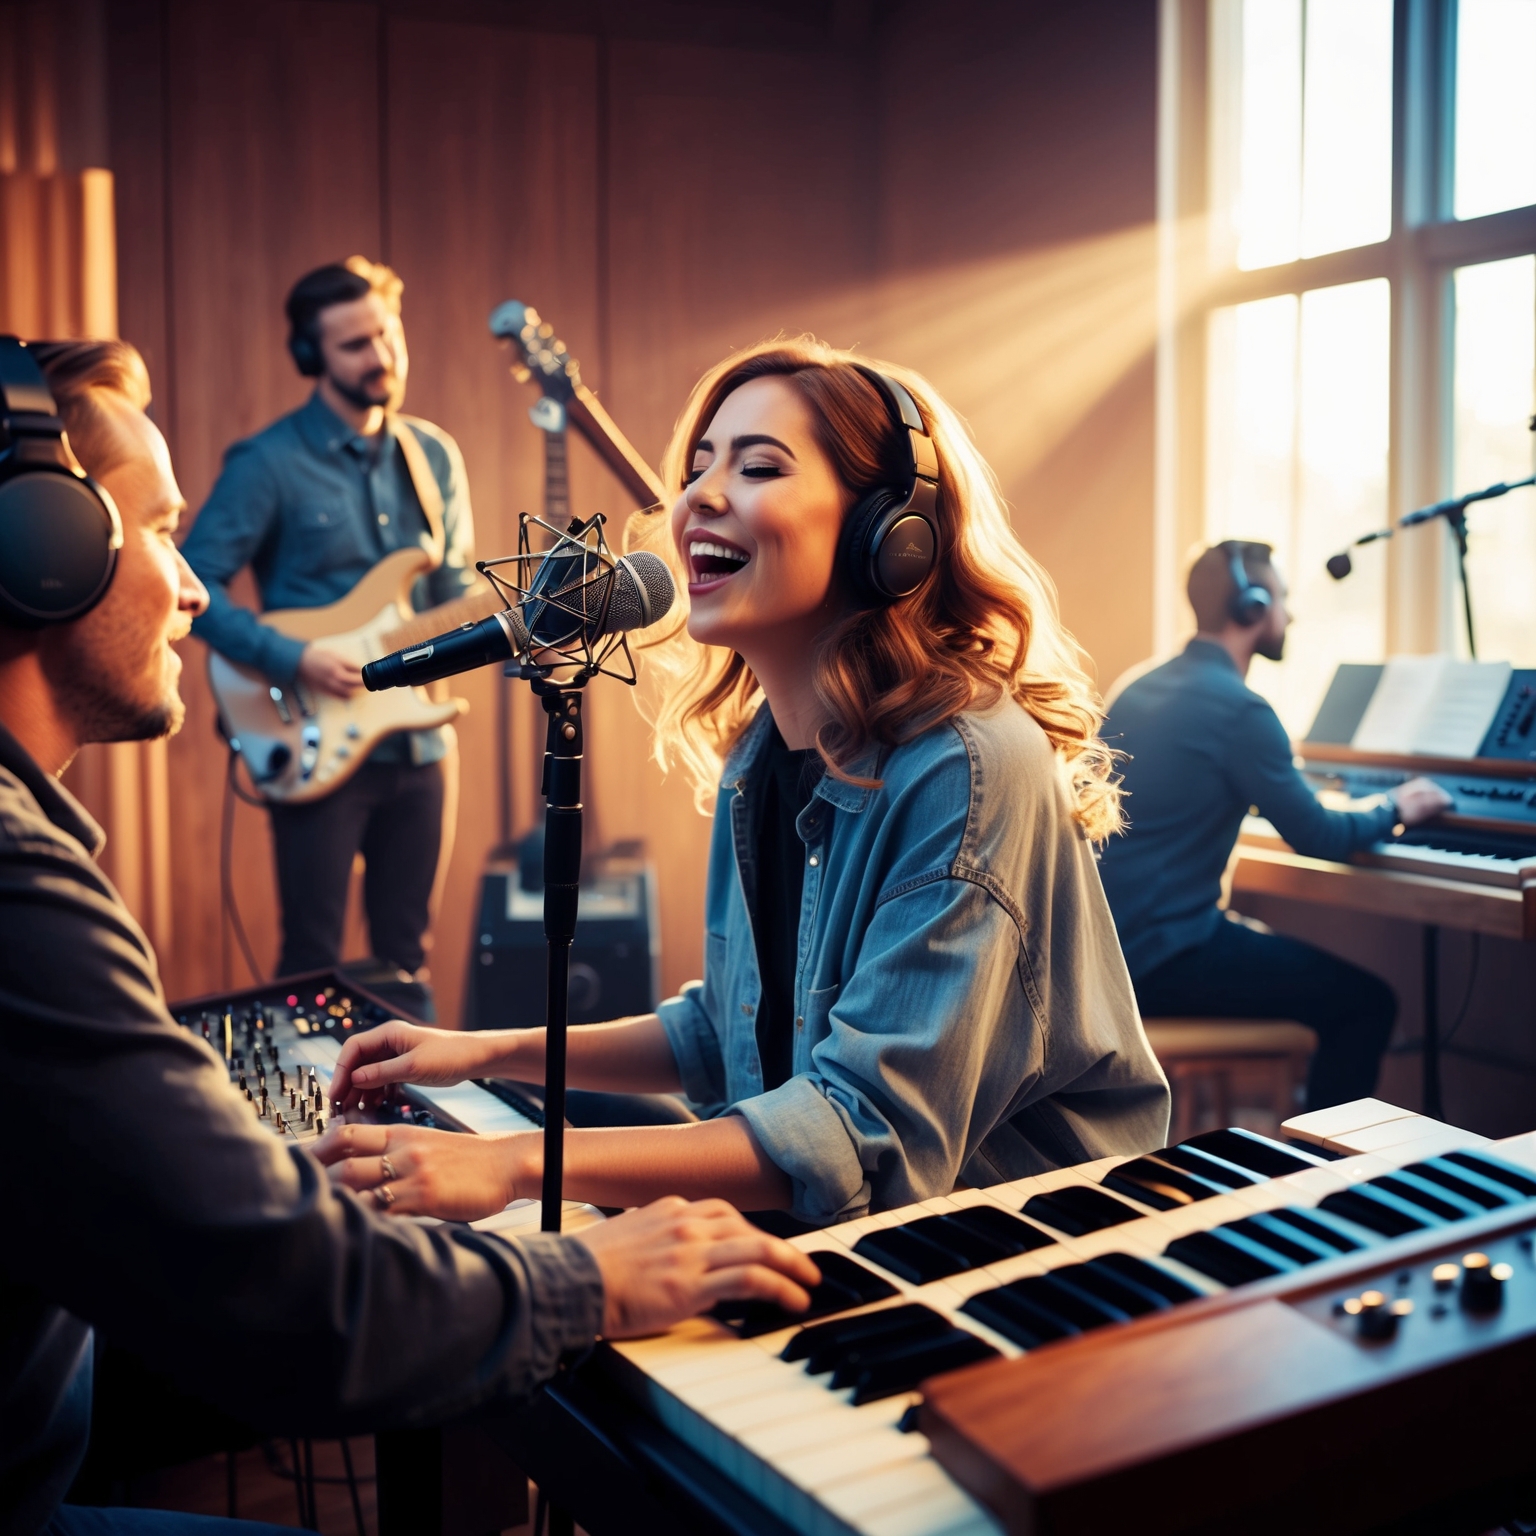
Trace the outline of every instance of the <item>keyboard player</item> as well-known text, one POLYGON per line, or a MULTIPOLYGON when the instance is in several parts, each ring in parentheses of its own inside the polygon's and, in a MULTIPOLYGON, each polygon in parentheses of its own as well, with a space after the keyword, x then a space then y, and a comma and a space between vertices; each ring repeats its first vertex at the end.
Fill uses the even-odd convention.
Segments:
POLYGON ((1190 569, 1187 590, 1199 630, 1180 655, 1134 680, 1112 702, 1104 739, 1123 753, 1129 827, 1103 850, 1101 872, 1143 1017, 1286 1018, 1312 1027, 1320 1040, 1307 1086, 1309 1110, 1370 1095, 1396 1016, 1396 997, 1382 979, 1317 947, 1281 935, 1220 906, 1222 879, 1245 815, 1255 806, 1300 855, 1336 861, 1437 814, 1451 803, 1446 793, 1427 778, 1412 779, 1357 810, 1339 811, 1323 807, 1294 765, 1288 736, 1271 706, 1245 682, 1253 656, 1281 660, 1288 624, 1287 591, 1266 544, 1232 540, 1206 549, 1190 569))
POLYGON ((63 453, 39 361, 80 459, 115 502, 122 538, 111 566, 109 504, 52 471, 6 477, 0 582, 42 606, 54 571, 106 580, 104 595, 84 585, 80 615, 38 625, 0 615, 0 1074, 7 1101, 6 1235, 0 1241, 0 1530, 8 1536, 158 1536, 276 1529, 153 1512, 77 1509, 60 1503, 84 1452, 91 1411, 93 1327, 193 1395, 268 1433, 337 1434, 437 1421, 478 1404, 525 1393, 601 1331, 625 1335, 667 1325, 742 1287, 805 1302, 789 1275, 814 1284, 815 1268, 723 1206, 667 1202, 568 1237, 550 1234, 509 1242, 473 1230, 392 1222, 328 1180, 306 1151, 281 1145, 255 1118, 208 1047, 168 1016, 150 944, 95 861, 103 836, 58 778, 84 742, 160 738, 182 723, 176 641, 208 599, 173 542, 181 501, 164 441, 145 413, 150 385, 141 357, 124 342, 70 342, 23 349, 9 337, 0 340, 0 442, 49 457, 63 453), (42 478, 56 490, 27 500, 42 478))

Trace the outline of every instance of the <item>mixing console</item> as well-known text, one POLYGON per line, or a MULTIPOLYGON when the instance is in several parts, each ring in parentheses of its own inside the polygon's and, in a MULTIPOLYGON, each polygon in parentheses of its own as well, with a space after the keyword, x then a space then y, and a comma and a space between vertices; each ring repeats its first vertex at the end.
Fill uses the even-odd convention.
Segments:
MULTIPOLYGON (((180 1024, 203 1037, 225 1062, 231 1081, 250 1103, 253 1113, 277 1135, 305 1144, 323 1134, 330 1117, 329 1084, 342 1045, 350 1036, 402 1015, 401 1011, 338 972, 318 972, 232 993, 210 995, 173 1005, 172 1013, 180 1024)), ((537 1129, 543 1124, 540 1108, 503 1083, 404 1091, 398 1100, 369 1113, 368 1119, 482 1133, 537 1129)))

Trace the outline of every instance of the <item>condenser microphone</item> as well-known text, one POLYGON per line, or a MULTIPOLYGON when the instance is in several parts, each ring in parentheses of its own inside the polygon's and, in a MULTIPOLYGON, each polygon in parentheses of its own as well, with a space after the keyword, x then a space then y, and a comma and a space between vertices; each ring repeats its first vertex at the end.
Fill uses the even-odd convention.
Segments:
POLYGON ((1347 550, 1334 555, 1327 560, 1326 567, 1328 574, 1335 580, 1342 580, 1352 572, 1352 558, 1347 550))
POLYGON ((516 606, 366 664, 362 669, 363 684, 370 691, 421 685, 538 650, 556 648, 650 625, 668 613, 675 600, 675 586, 669 569, 657 555, 642 551, 617 559, 612 569, 590 579, 573 581, 569 590, 563 589, 566 576, 579 578, 590 559, 584 553, 553 555, 542 562, 527 597, 516 606))

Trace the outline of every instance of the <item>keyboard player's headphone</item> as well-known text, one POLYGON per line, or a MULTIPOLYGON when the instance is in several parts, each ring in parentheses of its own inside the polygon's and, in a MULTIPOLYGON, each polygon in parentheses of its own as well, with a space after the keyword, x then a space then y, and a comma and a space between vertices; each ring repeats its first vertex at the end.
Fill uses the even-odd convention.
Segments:
POLYGON ((24 343, 14 336, 0 334, 0 621, 26 627, 69 622, 83 616, 107 594, 124 539, 120 515, 107 491, 83 472, 67 446, 64 426, 41 368, 24 343))
POLYGON ((1221 546, 1228 556, 1233 583, 1233 592, 1228 605, 1230 615, 1237 624, 1249 627, 1261 621, 1269 611, 1272 601, 1271 595, 1267 588, 1251 579, 1246 567, 1243 542, 1229 539, 1221 546))

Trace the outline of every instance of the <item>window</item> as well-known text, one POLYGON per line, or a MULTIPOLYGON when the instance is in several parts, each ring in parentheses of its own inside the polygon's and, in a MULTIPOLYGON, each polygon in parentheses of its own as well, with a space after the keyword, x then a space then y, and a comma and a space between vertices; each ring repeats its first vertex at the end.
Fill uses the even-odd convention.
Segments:
MULTIPOLYGON (((1535 0, 1161 0, 1165 109, 1159 159, 1159 216, 1182 237, 1165 240, 1159 351, 1158 649, 1171 651, 1192 626, 1182 594, 1185 550, 1229 536, 1273 543, 1296 617, 1282 664, 1256 661, 1249 681, 1271 698, 1292 735, 1303 735, 1337 662, 1466 648, 1449 531, 1439 522, 1354 551, 1353 574, 1337 583, 1324 572, 1328 557, 1418 505, 1533 471, 1529 418, 1536 404, 1536 19, 1535 0)), ((1469 567, 1481 657, 1536 666, 1536 492, 1526 490, 1471 508, 1469 567)))

